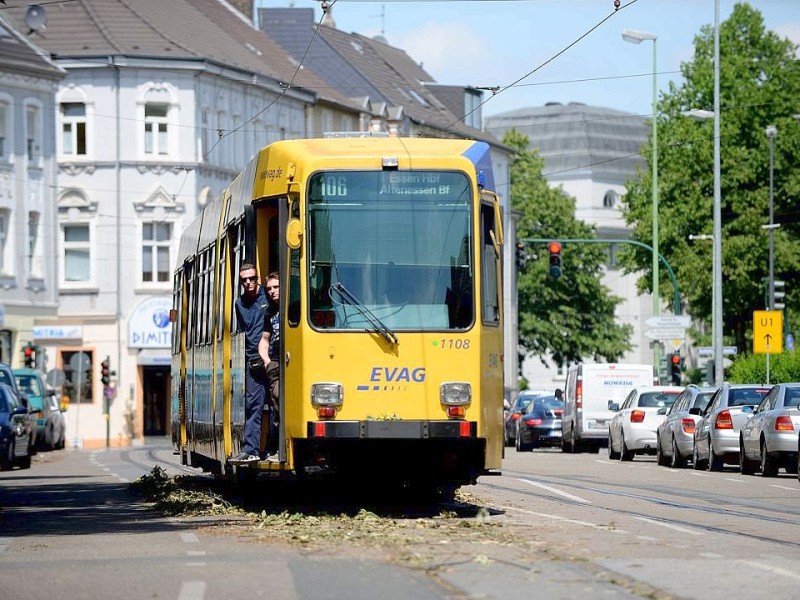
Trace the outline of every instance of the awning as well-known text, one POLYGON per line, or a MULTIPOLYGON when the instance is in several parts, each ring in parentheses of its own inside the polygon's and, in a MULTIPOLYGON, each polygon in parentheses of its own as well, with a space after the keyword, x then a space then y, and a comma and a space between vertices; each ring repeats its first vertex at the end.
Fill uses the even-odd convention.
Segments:
POLYGON ((163 349, 145 348, 140 350, 137 356, 137 364, 144 366, 170 366, 172 359, 168 349, 163 349))

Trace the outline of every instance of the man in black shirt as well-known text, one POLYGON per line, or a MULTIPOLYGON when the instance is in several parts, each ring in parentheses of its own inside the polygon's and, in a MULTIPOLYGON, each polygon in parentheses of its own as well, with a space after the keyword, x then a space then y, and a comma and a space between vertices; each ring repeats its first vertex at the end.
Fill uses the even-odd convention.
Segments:
POLYGON ((241 266, 239 276, 244 292, 236 301, 235 308, 239 331, 245 334, 245 413, 244 438, 241 453, 230 460, 239 464, 254 463, 260 460, 260 445, 262 413, 267 393, 267 379, 265 365, 259 354, 259 346, 264 330, 264 320, 269 303, 266 291, 258 282, 258 277, 255 265, 246 262, 241 266))

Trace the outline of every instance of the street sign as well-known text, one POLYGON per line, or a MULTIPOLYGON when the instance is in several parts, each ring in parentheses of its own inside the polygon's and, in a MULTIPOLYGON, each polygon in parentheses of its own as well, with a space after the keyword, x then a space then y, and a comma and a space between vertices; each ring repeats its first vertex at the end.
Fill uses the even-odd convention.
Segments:
POLYGON ((684 343, 684 339, 669 339, 668 341, 672 347, 675 352, 677 352, 681 347, 684 343))
POLYGON ((753 311, 753 323, 754 327, 753 338, 753 353, 779 354, 783 351, 783 311, 753 311))
POLYGON ((686 330, 681 327, 662 327, 658 328, 650 329, 644 332, 645 337, 656 340, 684 340, 686 337, 686 330))
POLYGON ((686 328, 691 326, 691 317, 683 315, 667 315, 663 316, 655 316, 648 318, 645 322, 646 325, 653 328, 686 328))
MULTIPOLYGON (((698 347, 697 349, 699 357, 712 357, 714 354, 714 347, 698 347)), ((738 352, 737 346, 723 346, 723 356, 736 355, 738 352)))

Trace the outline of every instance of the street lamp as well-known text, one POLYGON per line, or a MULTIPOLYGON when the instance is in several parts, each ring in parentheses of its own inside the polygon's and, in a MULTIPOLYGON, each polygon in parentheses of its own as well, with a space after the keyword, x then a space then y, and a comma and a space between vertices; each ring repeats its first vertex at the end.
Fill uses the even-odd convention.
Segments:
MULTIPOLYGON (((622 34, 623 39, 628 42, 636 44, 649 40, 653 42, 653 74, 652 125, 652 249, 652 281, 653 315, 658 316, 660 312, 659 273, 659 230, 658 161, 657 126, 657 36, 651 33, 625 29, 622 34)), ((654 365, 660 375, 660 342, 656 340, 653 345, 654 365)))
POLYGON ((773 124, 766 128, 765 132, 769 142, 769 264, 768 283, 769 287, 768 294, 769 310, 774 310, 774 297, 775 293, 774 276, 774 223, 773 184, 774 180, 773 176, 774 172, 774 139, 777 135, 777 129, 773 124))

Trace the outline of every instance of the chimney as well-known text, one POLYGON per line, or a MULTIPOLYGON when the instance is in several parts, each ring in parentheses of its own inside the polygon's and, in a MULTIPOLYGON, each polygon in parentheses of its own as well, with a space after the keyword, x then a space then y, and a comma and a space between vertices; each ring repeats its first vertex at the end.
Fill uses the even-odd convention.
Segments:
POLYGON ((254 16, 254 0, 228 0, 229 4, 236 9, 246 17, 248 21, 253 22, 254 16))

